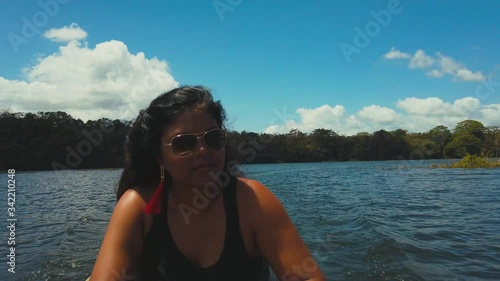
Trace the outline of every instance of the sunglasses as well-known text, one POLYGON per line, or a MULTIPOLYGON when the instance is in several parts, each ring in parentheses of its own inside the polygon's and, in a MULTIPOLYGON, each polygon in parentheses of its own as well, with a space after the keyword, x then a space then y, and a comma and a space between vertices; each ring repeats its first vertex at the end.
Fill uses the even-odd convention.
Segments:
POLYGON ((163 143, 164 146, 170 146, 174 154, 178 157, 185 157, 189 156, 198 148, 200 139, 202 140, 204 145, 208 148, 212 150, 220 150, 225 146, 226 142, 226 134, 224 130, 218 128, 212 129, 202 133, 194 134, 180 134, 175 136, 171 139, 170 143, 163 143))

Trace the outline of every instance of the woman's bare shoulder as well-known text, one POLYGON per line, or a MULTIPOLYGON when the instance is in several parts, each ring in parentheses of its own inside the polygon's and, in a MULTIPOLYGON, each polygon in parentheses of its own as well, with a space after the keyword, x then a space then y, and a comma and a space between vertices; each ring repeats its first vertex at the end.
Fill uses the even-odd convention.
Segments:
POLYGON ((131 188, 130 188, 126 191, 125 192, 120 199, 121 201, 124 196, 133 202, 137 204, 142 204, 147 205, 147 204, 155 192, 155 188, 141 187, 133 187, 131 188))
POLYGON ((259 189, 266 188, 263 184, 256 180, 248 178, 242 177, 237 177, 238 183, 238 188, 242 188, 247 190, 259 191, 259 189))
POLYGON ((267 186, 256 180, 245 178, 238 177, 238 197, 242 196, 241 197, 241 203, 245 205, 245 207, 251 208, 255 210, 263 210, 270 207, 277 205, 281 205, 281 203, 275 195, 271 192, 267 186))
POLYGON ((117 202, 113 212, 113 216, 120 220, 129 220, 142 219, 144 214, 144 210, 147 204, 147 195, 139 189, 131 188, 126 190, 117 202))
POLYGON ((151 214, 146 213, 145 210, 147 204, 153 195, 155 191, 154 189, 143 188, 139 187, 133 187, 124 192, 117 204, 115 210, 116 216, 121 217, 126 220, 138 220, 142 222, 143 235, 145 236, 149 230, 150 226, 152 222, 152 218, 151 214))
POLYGON ((146 190, 138 188, 130 188, 121 196, 117 203, 111 216, 92 274, 92 279, 101 280, 109 280, 111 273, 115 270, 126 268, 134 268, 133 263, 141 256, 143 240, 147 232, 148 221, 148 217, 145 211, 149 194, 146 190))

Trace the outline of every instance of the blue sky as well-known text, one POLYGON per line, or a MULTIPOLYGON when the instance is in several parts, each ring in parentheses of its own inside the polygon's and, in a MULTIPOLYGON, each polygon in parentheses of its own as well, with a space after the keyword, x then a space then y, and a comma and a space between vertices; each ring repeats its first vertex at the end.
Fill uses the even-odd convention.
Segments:
POLYGON ((259 132, 286 132, 294 127, 308 133, 315 128, 328 128, 342 134, 400 128, 416 131, 426 131, 437 125, 453 127, 457 122, 467 119, 476 119, 487 125, 500 125, 500 1, 481 1, 294 1, 232 0, 206 1, 125 1, 41 0, 37 1, 2 1, 0 35, 0 106, 9 105, 13 111, 44 111, 61 110, 83 120, 105 117, 112 119, 133 119, 156 95, 177 85, 194 84, 208 86, 227 109, 231 129, 259 132))

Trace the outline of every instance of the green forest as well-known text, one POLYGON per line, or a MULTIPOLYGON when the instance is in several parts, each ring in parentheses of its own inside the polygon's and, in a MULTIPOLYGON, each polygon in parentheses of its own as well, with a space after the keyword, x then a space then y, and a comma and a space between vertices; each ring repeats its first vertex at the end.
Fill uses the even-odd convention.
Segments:
MULTIPOLYGON (((260 163, 275 163, 341 161, 409 160, 459 158, 467 154, 500 157, 500 131, 498 126, 484 126, 481 122, 473 120, 464 120, 451 129, 444 126, 437 126, 427 132, 412 133, 402 129, 391 131, 381 130, 370 133, 364 132, 349 136, 337 134, 334 130, 319 128, 308 134, 294 128, 285 134, 265 134, 243 131, 228 131, 229 144, 239 163, 243 164, 260 163)), ((33 170, 87 169, 118 168, 123 166, 124 157, 123 142, 133 121, 112 120, 105 118, 84 122, 63 112, 13 113, 6 111, 0 113, 0 170, 14 169, 27 171, 33 170)))

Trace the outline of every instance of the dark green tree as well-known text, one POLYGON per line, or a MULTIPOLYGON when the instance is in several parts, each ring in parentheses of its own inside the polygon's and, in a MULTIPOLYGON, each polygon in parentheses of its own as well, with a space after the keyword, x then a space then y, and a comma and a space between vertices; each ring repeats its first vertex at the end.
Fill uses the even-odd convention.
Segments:
POLYGON ((445 147, 445 153, 447 157, 457 158, 458 157, 463 157, 467 153, 474 155, 480 154, 482 151, 483 143, 485 139, 485 133, 486 129, 484 125, 480 122, 475 120, 465 120, 458 123, 455 128, 452 137, 451 141, 445 147))

